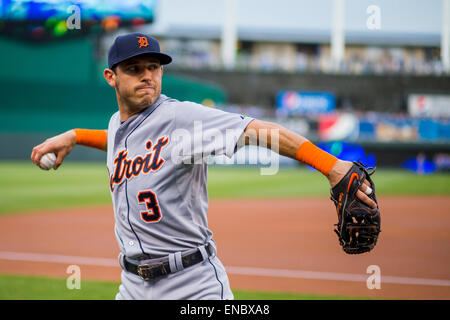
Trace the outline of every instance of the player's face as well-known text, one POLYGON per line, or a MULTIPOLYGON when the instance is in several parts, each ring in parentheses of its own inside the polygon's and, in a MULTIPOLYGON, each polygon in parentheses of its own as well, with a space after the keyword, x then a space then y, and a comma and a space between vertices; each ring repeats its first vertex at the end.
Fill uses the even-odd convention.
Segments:
POLYGON ((119 99, 126 103, 130 109, 136 109, 133 111, 139 111, 153 104, 157 99, 161 92, 161 82, 163 71, 158 59, 150 56, 139 56, 122 62, 117 66, 115 79, 116 87, 119 99))

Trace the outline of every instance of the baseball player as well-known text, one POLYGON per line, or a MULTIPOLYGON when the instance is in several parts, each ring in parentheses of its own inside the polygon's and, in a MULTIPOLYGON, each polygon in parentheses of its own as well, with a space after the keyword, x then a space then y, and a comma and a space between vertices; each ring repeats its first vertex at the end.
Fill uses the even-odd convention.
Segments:
MULTIPOLYGON (((163 74, 163 66, 173 61, 170 56, 161 52, 158 41, 152 37, 141 33, 132 33, 116 37, 108 53, 108 68, 104 70, 104 76, 109 85, 115 89, 119 111, 112 115, 107 130, 73 129, 45 141, 33 149, 31 159, 37 166, 45 153, 53 152, 58 156, 53 169, 57 169, 76 144, 102 149, 107 152, 107 167, 109 174, 109 185, 115 214, 115 233, 120 250, 119 263, 122 268, 121 284, 115 299, 234 299, 225 269, 217 255, 217 248, 207 224, 208 199, 207 186, 207 155, 224 155, 231 157, 241 145, 253 143, 271 146, 277 143, 280 154, 295 159, 312 166, 325 175, 333 187, 349 170, 353 163, 340 160, 318 148, 305 138, 277 124, 229 113, 190 102, 181 102, 161 94, 161 81, 163 74)), ((368 184, 363 183, 356 196, 372 207, 377 205, 366 195, 368 184)))

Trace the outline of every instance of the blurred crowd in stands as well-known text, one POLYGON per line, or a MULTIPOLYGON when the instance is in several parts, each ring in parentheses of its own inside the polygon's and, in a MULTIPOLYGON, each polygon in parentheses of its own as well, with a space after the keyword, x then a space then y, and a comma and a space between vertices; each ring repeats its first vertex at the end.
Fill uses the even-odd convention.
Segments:
MULTIPOLYGON (((444 69, 440 59, 440 47, 403 47, 379 46, 347 45, 345 51, 345 57, 340 67, 340 72, 347 74, 381 74, 400 73, 422 75, 440 75, 444 73, 444 69)), ((332 73, 336 71, 332 62, 329 44, 300 44, 286 43, 252 42, 239 41, 235 69, 238 70, 299 72, 322 73, 332 73)), ((161 40, 162 47, 174 57, 173 66, 177 68, 200 69, 221 69, 220 52, 220 43, 216 40, 181 39, 173 38, 161 40)))
POLYGON ((261 108, 256 106, 243 106, 230 105, 218 107, 224 110, 246 115, 265 120, 276 122, 296 132, 314 140, 337 140, 383 142, 421 142, 450 143, 450 117, 414 117, 406 113, 400 113, 396 114, 377 112, 348 112, 340 110, 327 114, 306 114, 281 118, 277 117, 274 109, 261 108))
MULTIPOLYGON (((268 108, 257 106, 244 106, 230 105, 217 107, 233 112, 278 122, 299 133, 314 139, 326 140, 328 136, 347 140, 368 141, 435 142, 450 143, 450 112, 443 112, 443 116, 418 115, 406 110, 402 113, 374 112, 358 112, 345 101, 340 101, 331 114, 308 114, 283 116, 276 107, 268 108)), ((440 59, 440 48, 423 46, 383 46, 346 44, 345 55, 339 72, 346 74, 363 75, 375 74, 444 75, 444 69, 440 59)), ((271 72, 278 71, 292 73, 298 72, 311 73, 336 73, 331 58, 331 49, 329 44, 298 44, 287 42, 239 41, 237 51, 235 71, 254 71, 271 72)), ((188 69, 205 69, 220 70, 222 67, 220 59, 220 41, 215 39, 162 38, 161 43, 165 50, 175 58, 171 68, 188 69)), ((450 95, 446 95, 438 108, 435 100, 428 102, 430 108, 444 110, 450 99, 450 95)), ((424 99, 436 99, 433 97, 415 97, 419 103, 424 99)), ((418 105, 418 110, 426 105, 418 105)), ((388 105, 384 110, 391 110, 388 105)))

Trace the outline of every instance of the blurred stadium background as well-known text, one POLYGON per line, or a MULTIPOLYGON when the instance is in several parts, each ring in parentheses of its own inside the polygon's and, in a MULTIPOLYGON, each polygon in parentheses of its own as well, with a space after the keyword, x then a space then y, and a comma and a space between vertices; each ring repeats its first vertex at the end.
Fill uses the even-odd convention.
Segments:
MULTIPOLYGON (((164 68, 163 93, 171 97, 279 123, 305 136, 324 149, 345 160, 358 160, 387 170, 378 173, 375 178, 382 195, 441 195, 447 201, 450 190, 448 175, 450 168, 450 0, 423 1, 419 0, 277 0, 275 5, 271 0, 128 0, 95 1, 57 0, 22 1, 2 0, 0 4, 0 120, 0 214, 93 204, 110 204, 104 167, 106 153, 83 147, 75 148, 66 161, 68 165, 56 173, 37 170, 29 159, 33 147, 49 137, 73 128, 106 128, 111 115, 117 111, 116 95, 103 78, 108 48, 118 34, 137 31, 159 38, 162 49, 174 58, 174 62, 164 68)), ((280 162, 287 169, 269 180, 259 180, 254 171, 212 169, 209 185, 213 200, 243 197, 314 196, 327 197, 322 179, 303 175, 307 170, 296 170, 297 162, 281 157, 280 162), (289 185, 294 180, 304 184, 300 192, 289 185)), ((5 290, 0 292, 0 298, 35 297, 29 288, 27 279, 22 285, 0 274, 0 281, 5 290)), ((246 148, 247 163, 259 165, 268 163, 255 148, 246 148)), ((434 227, 447 233, 439 245, 448 248, 448 226, 444 220, 434 227)), ((448 266, 448 254, 444 252, 433 262, 438 268, 448 266)), ((25 250, 8 238, 1 250, 25 250)), ((234 159, 215 158, 217 164, 234 164, 234 159)), ((441 275, 425 275, 448 279, 448 272, 441 275)), ((30 240, 29 251, 39 250, 30 240)), ((105 294, 109 299, 115 287, 105 294)), ((448 298, 448 284, 443 294, 448 298)), ((415 273, 415 265, 408 270, 415 273)))
MULTIPOLYGON (((27 159, 32 147, 46 137, 75 127, 102 128, 107 126, 109 116, 117 110, 115 96, 102 77, 108 48, 117 34, 133 31, 145 32, 158 38, 163 49, 174 57, 174 63, 167 66, 163 82, 163 94, 182 100, 190 100, 226 110, 278 122, 298 132, 343 158, 355 157, 384 167, 419 166, 426 161, 426 171, 450 169, 450 82, 448 1, 398 1, 324 0, 316 2, 280 0, 275 7, 270 1, 202 1, 161 0, 135 1, 7 1, 1 1, 0 14, 0 93, 1 97, 0 146, 2 159, 27 159)), ((104 160, 104 153, 81 149, 69 156, 75 160, 104 160)), ((283 164, 293 165, 288 159, 280 159, 283 164)))

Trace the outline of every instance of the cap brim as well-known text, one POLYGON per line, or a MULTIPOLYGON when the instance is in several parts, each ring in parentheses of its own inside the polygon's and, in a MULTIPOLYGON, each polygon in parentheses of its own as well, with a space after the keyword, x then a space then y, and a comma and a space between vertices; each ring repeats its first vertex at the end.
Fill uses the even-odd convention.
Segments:
POLYGON ((128 56, 122 60, 114 64, 109 68, 111 69, 115 66, 116 66, 120 63, 131 58, 143 55, 147 55, 157 57, 159 60, 161 65, 166 65, 171 63, 172 62, 172 58, 168 55, 163 53, 157 52, 142 52, 134 54, 128 56))
POLYGON ((159 58, 161 66, 162 65, 166 65, 171 63, 172 62, 172 58, 170 56, 163 53, 158 53, 154 52, 156 53, 148 53, 146 54, 153 55, 159 58))

